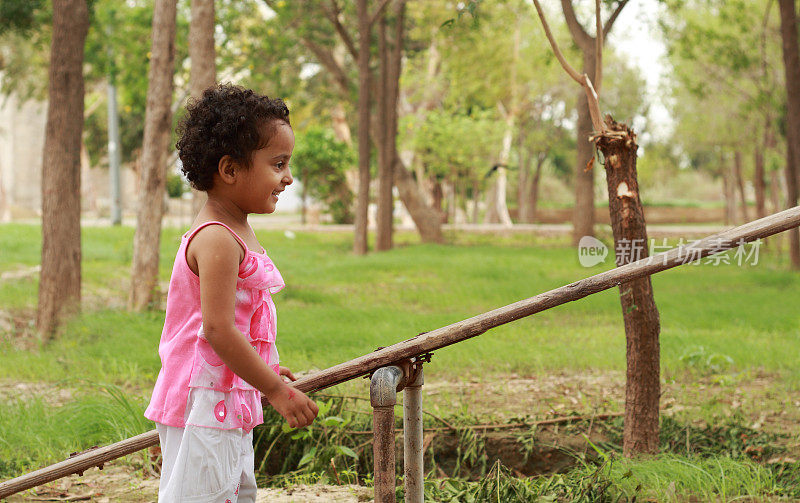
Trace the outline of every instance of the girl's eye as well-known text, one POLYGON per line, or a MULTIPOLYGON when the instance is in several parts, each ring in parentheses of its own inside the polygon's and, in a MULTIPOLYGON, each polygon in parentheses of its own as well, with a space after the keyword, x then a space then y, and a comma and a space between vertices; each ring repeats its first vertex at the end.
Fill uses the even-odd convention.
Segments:
POLYGON ((284 165, 285 167, 285 162, 281 161, 279 161, 276 165, 277 168, 279 169, 283 169, 284 165))

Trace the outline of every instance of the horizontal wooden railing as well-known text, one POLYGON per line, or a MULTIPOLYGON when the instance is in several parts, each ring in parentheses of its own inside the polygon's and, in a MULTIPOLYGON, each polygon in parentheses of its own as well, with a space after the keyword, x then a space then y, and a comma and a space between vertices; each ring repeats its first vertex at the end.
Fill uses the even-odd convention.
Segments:
MULTIPOLYGON (((798 206, 707 237, 686 245, 636 261, 470 318, 417 336, 301 378, 293 383, 296 388, 307 393, 318 391, 371 373, 379 368, 434 351, 479 335, 493 328, 614 287, 631 280, 647 276, 715 254, 800 226, 800 206, 798 206)), ((73 474, 159 443, 156 429, 113 444, 94 449, 61 462, 13 479, 0 483, 0 498, 73 474)))

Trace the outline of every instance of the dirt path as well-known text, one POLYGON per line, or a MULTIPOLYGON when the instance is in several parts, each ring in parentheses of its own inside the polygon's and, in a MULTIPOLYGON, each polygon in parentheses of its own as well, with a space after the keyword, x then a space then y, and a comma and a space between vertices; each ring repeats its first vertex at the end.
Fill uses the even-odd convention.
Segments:
MULTIPOLYGON (((143 479, 143 471, 134 469, 129 463, 118 461, 106 466, 103 470, 91 469, 82 476, 74 475, 14 496, 5 500, 10 503, 40 501, 84 501, 100 503, 156 503, 158 493, 158 478, 149 476, 143 479)), ((369 488, 354 486, 301 485, 286 489, 269 488, 258 490, 257 503, 355 503, 372 501, 372 493, 369 488)))
MULTIPOLYGON (((510 375, 503 377, 457 381, 433 381, 424 385, 424 408, 438 415, 461 410, 473 416, 504 420, 524 416, 540 419, 576 413, 582 415, 617 413, 624 411, 625 373, 620 371, 588 371, 579 373, 569 372, 530 376, 510 375)), ((777 375, 754 371, 745 374, 707 375, 667 375, 662 378, 661 414, 698 423, 714 419, 718 421, 735 415, 744 417, 752 428, 800 437, 800 392, 777 375)))

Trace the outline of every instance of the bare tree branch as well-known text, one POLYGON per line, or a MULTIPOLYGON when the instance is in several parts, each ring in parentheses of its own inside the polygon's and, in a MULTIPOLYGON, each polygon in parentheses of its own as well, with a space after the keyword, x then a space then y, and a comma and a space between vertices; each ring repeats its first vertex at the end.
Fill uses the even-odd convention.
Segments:
POLYGON ((621 0, 614 11, 610 17, 607 21, 602 31, 604 37, 607 37, 614 23, 618 17, 621 11, 628 2, 628 0, 621 0))
POLYGON ((599 103, 598 96, 593 86, 591 81, 587 75, 583 74, 583 85, 587 95, 590 114, 593 126, 598 133, 599 134, 603 134, 606 130, 605 125, 601 117, 601 113, 599 107, 599 103))
POLYGON ((336 61, 332 53, 307 38, 301 38, 301 42, 315 55, 318 60, 327 70, 331 72, 335 80, 346 96, 350 94, 350 82, 345 71, 336 61))
MULTIPOLYGON (((263 0, 267 7, 275 11, 276 9, 275 5, 273 0, 263 0)), ((299 24, 299 19, 296 17, 290 21, 289 28, 296 28, 299 24)))
MULTIPOLYGON (((567 74, 580 84, 583 85, 582 77, 575 69, 571 67, 564 57, 559 48, 557 43, 554 38, 545 17, 544 13, 538 0, 533 0, 536 9, 543 26, 546 36, 557 59, 567 74)), ((569 0, 563 0, 562 3, 565 2, 569 3, 569 0)))
POLYGON ((604 41, 601 14, 601 0, 595 0, 596 13, 595 17, 596 23, 595 50, 595 55, 596 69, 594 79, 594 83, 598 92, 602 82, 602 50, 604 41))
MULTIPOLYGON (((559 62, 566 72, 578 83, 583 86, 587 95, 589 108, 593 126, 598 133, 605 132, 605 127, 600 114, 598 98, 590 78, 585 74, 580 75, 568 64, 560 50, 551 32, 540 4, 538 0, 533 0, 535 6, 548 40, 559 62)), ((565 1, 569 4, 569 0, 561 0, 565 1)))
POLYGON ((577 18, 572 4, 572 0, 561 0, 562 9, 564 13, 567 25, 573 38, 578 46, 584 51, 590 50, 593 43, 593 39, 584 29, 577 18))
POLYGON ((380 15, 381 16, 383 11, 385 8, 392 0, 382 0, 382 2, 377 8, 375 13, 371 16, 370 21, 369 20, 370 25, 374 25, 374 24, 380 15))
POLYGON ((331 0, 331 4, 332 10, 328 10, 323 4, 322 8, 328 18, 334 26, 335 29, 341 38, 352 58, 356 61, 358 60, 358 51, 355 46, 353 39, 341 23, 339 17, 341 10, 336 0, 331 0))

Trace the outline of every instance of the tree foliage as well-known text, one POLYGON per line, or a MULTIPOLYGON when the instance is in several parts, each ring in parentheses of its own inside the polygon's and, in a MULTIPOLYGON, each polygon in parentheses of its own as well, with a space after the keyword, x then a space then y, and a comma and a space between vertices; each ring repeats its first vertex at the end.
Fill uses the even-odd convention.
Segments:
MULTIPOLYGON (((679 120, 674 140, 684 149, 694 162, 710 157, 699 152, 735 147, 751 153, 756 140, 761 140, 765 126, 778 130, 785 105, 785 99, 779 91, 782 81, 780 62, 780 43, 775 12, 769 0, 760 0, 756 2, 711 0, 704 2, 668 2, 671 8, 667 17, 662 20, 665 31, 674 34, 666 40, 669 59, 674 70, 671 83, 675 117, 679 120)), ((709 166, 716 166, 717 162, 710 162, 709 166)))
POLYGON ((336 140, 331 129, 318 126, 313 126, 298 134, 292 160, 294 174, 306 188, 310 196, 326 205, 335 223, 352 223, 353 219, 352 206, 353 194, 346 182, 345 172, 353 167, 356 161, 353 149, 342 142, 336 140))

